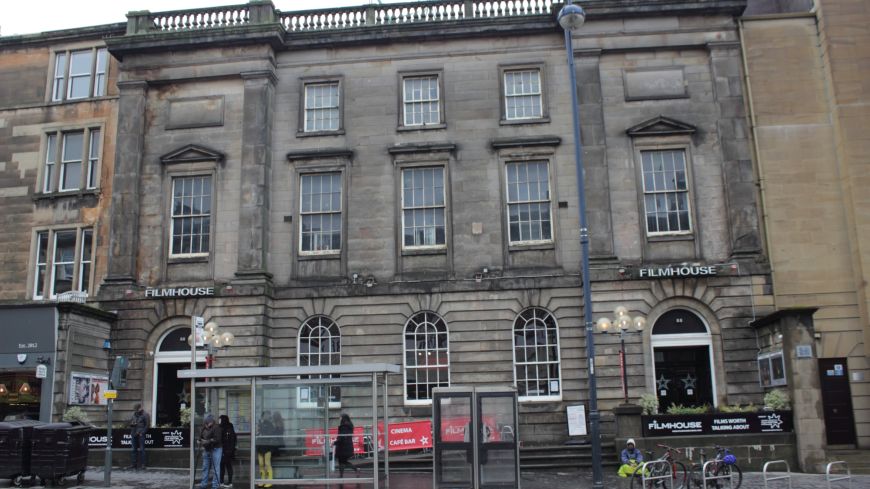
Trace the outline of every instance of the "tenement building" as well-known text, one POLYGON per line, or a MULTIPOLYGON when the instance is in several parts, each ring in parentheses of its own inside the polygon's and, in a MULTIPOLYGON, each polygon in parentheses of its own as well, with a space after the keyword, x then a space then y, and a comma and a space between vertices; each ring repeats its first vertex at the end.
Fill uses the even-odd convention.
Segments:
MULTIPOLYGON (((326 365, 380 362, 402 365, 403 375, 390 385, 391 418, 402 421, 430 417, 432 388, 450 385, 515 384, 520 398, 521 439, 529 445, 567 440, 566 407, 588 400, 582 296, 591 292, 595 318, 610 316, 619 304, 648 321, 642 333, 626 334, 628 398, 655 392, 663 406, 761 403, 756 333, 749 323, 773 311, 769 268, 765 254, 746 117, 738 20, 746 4, 740 0, 663 0, 648 4, 589 0, 587 25, 572 45, 579 86, 570 86, 563 36, 550 1, 527 2, 461 1, 369 6, 302 12, 280 12, 269 1, 187 11, 129 13, 126 33, 105 39, 109 54, 118 61, 118 114, 110 215, 106 273, 98 295, 102 308, 118 313, 112 344, 132 359, 129 380, 117 403, 122 411, 143 400, 157 424, 176 423, 188 389, 175 375, 192 360, 186 341, 194 315, 235 334, 235 345, 218 353, 214 366, 326 365), (591 239, 591 290, 581 290, 578 210, 570 93, 578 91, 591 239)), ((599 387, 605 432, 614 433, 612 408, 623 401, 617 335, 597 334, 599 387)), ((219 408, 243 419, 244 392, 219 408)), ((331 406, 353 413, 354 401, 334 394, 331 406)), ((32 234, 31 263, 38 261, 37 234, 32 234)))
POLYGON ((0 37, 0 271, 0 420, 27 417, 46 421, 59 418, 69 405, 77 405, 96 418, 104 411, 105 402, 91 396, 91 385, 106 385, 107 357, 102 348, 109 335, 113 316, 91 306, 78 304, 93 298, 105 272, 108 220, 117 115, 116 63, 107 50, 102 38, 125 33, 123 24, 28 35, 0 37))

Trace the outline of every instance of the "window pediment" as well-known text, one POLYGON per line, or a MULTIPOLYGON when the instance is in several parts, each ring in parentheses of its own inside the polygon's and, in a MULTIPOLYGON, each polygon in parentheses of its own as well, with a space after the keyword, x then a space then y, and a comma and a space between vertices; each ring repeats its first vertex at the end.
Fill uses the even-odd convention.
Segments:
POLYGON ((696 126, 674 119, 660 115, 656 117, 640 123, 627 129, 626 132, 630 137, 684 135, 693 134, 698 131, 696 126))
POLYGON ((223 163, 225 159, 225 155, 218 151, 206 147, 193 144, 189 144, 164 155, 160 157, 161 164, 167 165, 189 163, 210 161, 219 163, 223 163))

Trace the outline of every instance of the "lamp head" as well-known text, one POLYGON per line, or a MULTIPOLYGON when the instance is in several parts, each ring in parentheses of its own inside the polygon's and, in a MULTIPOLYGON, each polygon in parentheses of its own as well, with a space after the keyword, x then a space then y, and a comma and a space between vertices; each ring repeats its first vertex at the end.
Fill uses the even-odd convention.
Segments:
POLYGON ((209 322, 205 324, 204 329, 208 332, 213 334, 217 332, 219 328, 218 324, 213 321, 209 321, 209 322))
POLYGON ((559 12, 557 18, 560 25, 563 29, 569 31, 572 35, 578 33, 580 29, 585 22, 586 14, 584 10, 579 6, 574 4, 567 4, 559 12))
POLYGON ((225 346, 231 346, 234 340, 234 335, 229 332, 225 332, 220 335, 222 344, 225 346))
POLYGON ((607 333, 611 326, 611 322, 609 318, 605 317, 601 317, 597 322, 597 329, 598 331, 603 333, 607 333))
POLYGON ((638 316, 633 319, 633 323, 636 331, 640 332, 641 330, 642 332, 645 327, 646 323, 646 319, 642 316, 638 316))

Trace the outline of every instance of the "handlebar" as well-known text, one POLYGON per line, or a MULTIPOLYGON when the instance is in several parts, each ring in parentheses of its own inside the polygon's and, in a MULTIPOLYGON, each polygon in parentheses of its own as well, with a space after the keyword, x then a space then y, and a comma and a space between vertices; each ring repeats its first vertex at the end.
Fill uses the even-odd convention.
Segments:
POLYGON ((682 449, 671 447, 667 445, 661 444, 660 444, 655 445, 659 448, 661 448, 665 449, 669 451, 673 451, 679 454, 683 453, 682 452, 682 449))

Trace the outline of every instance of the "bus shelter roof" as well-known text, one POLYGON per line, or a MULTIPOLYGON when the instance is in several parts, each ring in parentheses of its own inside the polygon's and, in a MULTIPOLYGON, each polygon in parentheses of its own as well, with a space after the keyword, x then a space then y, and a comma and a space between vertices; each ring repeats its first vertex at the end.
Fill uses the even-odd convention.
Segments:
POLYGON ((265 378, 328 375, 345 375, 398 374, 402 372, 400 366, 394 364, 380 363, 371 363, 369 364, 347 364, 328 366, 291 366, 269 367, 242 367, 183 370, 178 371, 178 378, 196 379, 211 378, 265 378))

